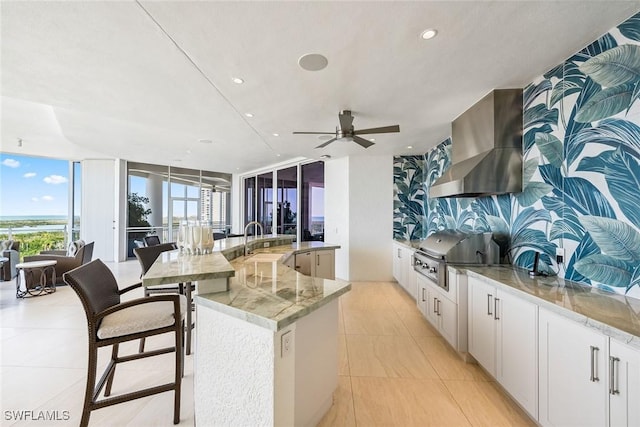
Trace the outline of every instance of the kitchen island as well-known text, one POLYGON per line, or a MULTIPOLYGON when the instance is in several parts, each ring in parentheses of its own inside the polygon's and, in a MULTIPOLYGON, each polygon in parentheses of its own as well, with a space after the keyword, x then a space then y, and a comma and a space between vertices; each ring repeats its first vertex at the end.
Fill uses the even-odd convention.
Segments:
POLYGON ((312 250, 333 250, 339 247, 320 242, 287 244, 265 248, 260 239, 255 239, 255 252, 247 256, 231 241, 218 244, 218 249, 227 259, 234 273, 228 280, 228 291, 204 294, 200 293, 195 297, 197 316, 195 363, 195 412, 198 425, 264 426, 315 425, 331 406, 333 392, 337 386, 338 334, 338 297, 350 290, 351 285, 346 282, 304 275, 281 263, 296 253, 312 250))

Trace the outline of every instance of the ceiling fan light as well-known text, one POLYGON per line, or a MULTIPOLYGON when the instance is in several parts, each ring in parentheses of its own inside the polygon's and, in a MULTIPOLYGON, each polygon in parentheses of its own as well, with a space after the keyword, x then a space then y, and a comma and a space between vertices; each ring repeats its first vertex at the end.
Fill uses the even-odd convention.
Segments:
POLYGON ((237 77, 233 77, 232 80, 234 83, 239 84, 243 84, 244 82, 245 81, 241 78, 237 77))

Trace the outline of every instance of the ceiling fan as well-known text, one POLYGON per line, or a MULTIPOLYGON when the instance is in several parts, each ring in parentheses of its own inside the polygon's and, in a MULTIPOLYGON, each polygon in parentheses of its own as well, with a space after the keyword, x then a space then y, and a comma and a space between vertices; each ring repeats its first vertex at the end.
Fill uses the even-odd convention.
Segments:
POLYGON ((320 134, 334 135, 336 136, 314 148, 322 148, 339 139, 344 139, 351 140, 364 148, 367 148, 375 144, 374 143, 357 135, 399 132, 400 130, 399 125, 396 125, 374 128, 355 130, 352 123, 354 118, 350 110, 343 110, 338 114, 340 126, 336 128, 336 132, 293 132, 293 134, 320 134))

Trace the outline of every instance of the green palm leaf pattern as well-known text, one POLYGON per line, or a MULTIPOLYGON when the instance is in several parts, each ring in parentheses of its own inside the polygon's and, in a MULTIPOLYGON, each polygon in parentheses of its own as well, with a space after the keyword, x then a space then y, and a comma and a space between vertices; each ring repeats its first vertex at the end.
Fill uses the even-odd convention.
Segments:
POLYGON ((608 286, 628 288, 631 281, 632 274, 630 264, 608 255, 594 254, 581 259, 575 263, 575 267, 578 272, 589 279, 602 283, 608 286))
POLYGON ((589 76, 600 85, 610 87, 631 83, 636 84, 640 79, 640 46, 627 44, 619 46, 601 53, 597 56, 590 59, 584 63, 579 67, 581 72, 589 76))
POLYGON ((556 167, 561 167, 563 160, 563 149, 562 142, 558 138, 551 134, 547 133, 539 133, 535 135, 535 143, 542 154, 548 161, 551 164, 556 167))
POLYGON ((582 224, 592 237, 603 253, 621 260, 637 265, 640 261, 640 233, 628 224, 621 221, 609 218, 590 216, 583 216, 580 220, 582 224))
POLYGON ((636 190, 634 193, 633 189, 640 189, 640 162, 619 147, 615 150, 606 151, 595 157, 586 157, 582 159, 577 168, 578 171, 588 171, 597 172, 603 174, 607 183, 608 188, 621 210, 625 215, 636 227, 640 228, 640 196, 636 190))
POLYGON ((593 96, 580 109, 575 116, 575 121, 582 123, 588 123, 607 118, 612 116, 628 108, 632 102, 634 92, 635 88, 635 84, 625 84, 604 89, 593 96))
POLYGON ((622 35, 632 40, 636 41, 640 41, 640 14, 636 14, 618 26, 618 28, 622 35))

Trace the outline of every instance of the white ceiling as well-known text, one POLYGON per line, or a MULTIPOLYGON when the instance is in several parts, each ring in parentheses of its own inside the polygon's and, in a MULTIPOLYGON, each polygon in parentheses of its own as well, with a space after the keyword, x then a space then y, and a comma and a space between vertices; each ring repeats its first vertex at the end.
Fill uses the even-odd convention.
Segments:
POLYGON ((74 158, 111 156, 136 161, 237 173, 298 157, 424 153, 450 135, 450 122, 493 88, 522 87, 640 10, 640 1, 582 1, 262 2, 194 2, 172 1, 108 2, 1 2, 1 38, 2 152, 74 158), (337 141, 324 149, 313 149, 322 142, 314 135, 292 135, 293 131, 334 131, 341 109, 352 109, 356 129, 400 124, 401 133, 373 135, 377 144, 366 150, 351 142, 337 141), (329 59, 328 68, 315 72, 303 71, 296 62, 305 53, 321 53, 329 59), (438 28, 437 38, 423 42, 418 35, 426 28, 438 28), (240 86, 231 81, 236 75, 246 81, 240 86), (213 144, 198 143, 198 139, 211 139, 213 144), (17 147, 17 138, 23 138, 23 147, 17 147))

